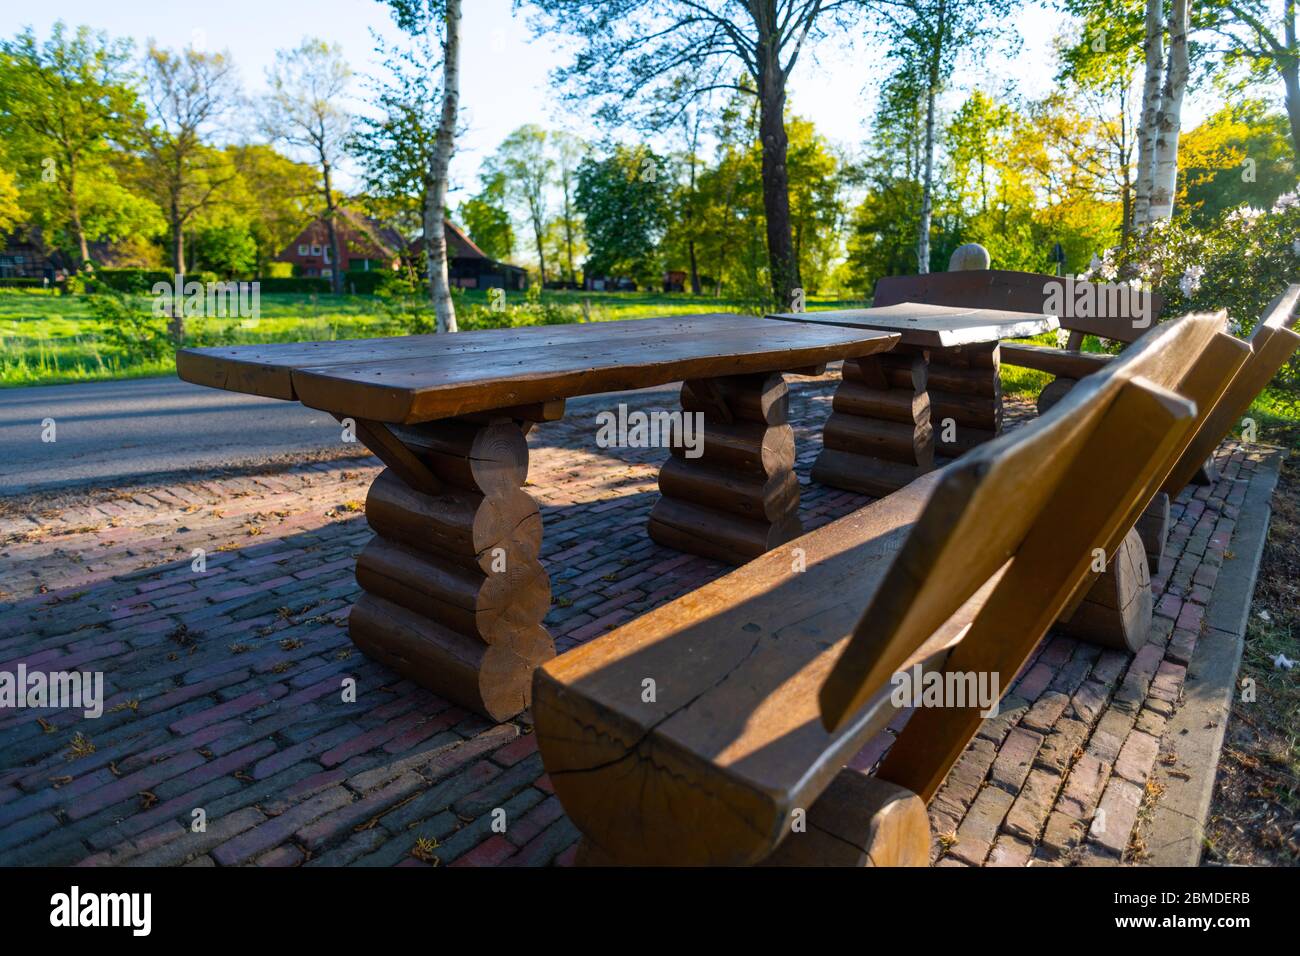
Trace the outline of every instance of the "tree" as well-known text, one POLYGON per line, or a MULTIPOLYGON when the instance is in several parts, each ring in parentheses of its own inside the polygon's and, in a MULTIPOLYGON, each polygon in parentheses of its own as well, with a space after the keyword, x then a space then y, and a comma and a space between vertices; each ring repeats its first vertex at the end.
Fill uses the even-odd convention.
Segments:
POLYGON ((35 184, 43 194, 33 197, 41 206, 46 226, 68 235, 79 266, 87 266, 90 243, 127 222, 141 222, 148 216, 137 199, 119 185, 110 164, 113 146, 133 146, 143 117, 129 72, 130 42, 109 40, 106 34, 81 26, 71 36, 60 20, 42 45, 29 28, 0 44, 0 131, 25 183, 35 184), (88 225, 92 193, 99 225, 88 225))
POLYGON ((889 54, 898 64, 896 74, 900 86, 914 94, 924 103, 924 137, 922 149, 922 173, 916 255, 919 273, 926 274, 930 269, 930 237, 933 206, 937 98, 943 86, 950 80, 960 53, 988 44, 1003 35, 1017 0, 881 0, 878 9, 882 34, 889 44, 889 54))
POLYGON ((514 253, 515 239, 510 215, 506 207, 505 174, 499 171, 485 178, 479 193, 462 203, 459 209, 460 222, 476 245, 489 257, 500 260, 508 259, 514 253))
POLYGON ((310 165, 292 160, 264 143, 227 148, 240 175, 227 192, 231 201, 243 216, 256 247, 255 274, 266 275, 271 258, 285 248, 316 213, 316 199, 321 193, 320 172, 310 165))
POLYGON ((784 123, 787 84, 806 43, 828 17, 846 20, 861 4, 855 0, 727 0, 707 4, 694 0, 531 0, 542 13, 537 29, 575 34, 582 45, 572 63, 557 73, 576 100, 597 99, 604 119, 663 129, 675 121, 686 104, 716 89, 744 90, 758 97, 764 213, 771 289, 779 303, 789 303, 801 281, 791 229, 786 131, 784 123), (629 107, 639 101, 647 107, 639 117, 629 112, 629 107), (751 81, 746 84, 732 79, 738 72, 751 81))
POLYGON ((1208 0, 1197 5, 1197 25, 1210 36, 1226 70, 1244 69, 1249 80, 1281 80, 1293 149, 1300 160, 1300 40, 1297 33, 1296 0, 1285 0, 1280 4, 1262 0, 1208 0))
POLYGON ((235 179, 237 172, 229 154, 205 145, 203 138, 215 121, 235 104, 239 93, 233 65, 226 53, 208 54, 189 48, 176 55, 150 44, 144 62, 145 88, 151 121, 144 130, 144 184, 166 216, 170 233, 172 267, 177 274, 185 273, 184 231, 193 216, 218 198, 220 191, 235 179))
POLYGON ((576 174, 580 163, 588 152, 588 145, 580 138, 563 130, 550 133, 550 140, 555 157, 555 169, 557 182, 560 187, 561 201, 560 213, 556 222, 562 241, 566 271, 566 280, 571 284, 576 284, 575 250, 579 241, 581 226, 575 207, 576 174))
POLYGON ((586 158, 578 167, 575 202, 584 219, 590 254, 583 270, 589 276, 632 276, 644 282, 657 273, 656 250, 668 220, 668 181, 661 174, 662 160, 646 147, 634 148, 620 145, 605 159, 586 158))
POLYGON ((1263 209, 1270 209, 1279 196, 1295 188, 1297 180, 1297 159, 1291 145, 1288 119, 1285 113, 1272 112, 1263 100, 1250 99, 1227 104, 1180 139, 1180 166, 1182 181, 1178 202, 1196 228, 1209 228, 1230 210, 1245 205, 1263 209))
POLYGON ((546 194, 553 175, 554 161, 547 149, 548 132, 536 125, 528 124, 516 129, 505 138, 494 155, 486 161, 484 171, 489 178, 498 173, 503 176, 507 200, 517 209, 530 225, 538 258, 541 283, 545 285, 547 274, 545 243, 549 223, 546 194))
POLYGON ((321 40, 304 39, 297 49, 277 51, 275 65, 266 71, 270 92, 265 104, 264 127, 270 137, 310 157, 321 173, 320 190, 331 253, 331 288, 336 295, 342 292, 341 250, 336 225, 339 206, 333 179, 345 155, 353 120, 340 103, 349 86, 351 74, 338 45, 330 45, 321 40))
MULTIPOLYGON (((448 275, 445 221, 449 169, 454 147, 459 108, 461 0, 386 0, 398 27, 427 47, 440 35, 441 48, 442 84, 436 102, 440 103, 439 116, 424 175, 423 202, 423 229, 426 264, 437 331, 456 332, 457 324, 448 275)), ((426 55, 424 68, 431 71, 438 58, 426 55)), ((424 101, 431 106, 435 100, 428 95, 424 101)))

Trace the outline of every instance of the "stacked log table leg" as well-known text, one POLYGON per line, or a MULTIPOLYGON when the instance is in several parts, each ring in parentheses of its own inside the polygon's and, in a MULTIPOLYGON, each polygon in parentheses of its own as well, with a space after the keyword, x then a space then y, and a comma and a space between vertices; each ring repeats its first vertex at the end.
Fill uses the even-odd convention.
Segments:
POLYGON ((681 394, 683 412, 703 418, 702 453, 695 457, 690 449, 678 444, 659 474, 660 498, 650 516, 648 528, 652 538, 662 545, 734 564, 744 563, 802 534, 798 515, 799 487, 794 471, 795 451, 793 431, 788 422, 788 389, 780 373, 736 376, 685 382, 681 394))
POLYGON ((935 433, 935 452, 940 459, 952 459, 997 436, 1002 429, 1002 398, 1000 384, 1000 356, 997 342, 987 344, 930 350, 928 374, 932 425, 935 433))
POLYGON ((932 412, 927 387, 927 353, 918 347, 898 346, 889 353, 844 361, 842 380, 833 398, 832 411, 823 429, 823 449, 814 466, 813 479, 824 484, 875 496, 890 494, 934 468, 934 444, 931 422, 932 412))
POLYGON ((996 436, 1001 431, 1002 417, 998 347, 996 343, 943 349, 901 345, 889 353, 844 362, 842 381, 836 392, 823 435, 824 448, 813 469, 813 479, 831 486, 875 496, 890 494, 934 468, 936 458, 951 459, 996 436))
POLYGON ((528 452, 522 424, 508 417, 478 416, 477 420, 453 419, 405 428, 366 422, 366 442, 389 466, 369 489, 366 516, 376 535, 357 559, 357 579, 364 592, 350 613, 350 637, 362 651, 457 704, 500 722, 528 707, 534 667, 555 655, 553 641, 541 623, 551 603, 549 580, 539 560, 542 528, 538 504, 521 488, 527 475, 528 452))

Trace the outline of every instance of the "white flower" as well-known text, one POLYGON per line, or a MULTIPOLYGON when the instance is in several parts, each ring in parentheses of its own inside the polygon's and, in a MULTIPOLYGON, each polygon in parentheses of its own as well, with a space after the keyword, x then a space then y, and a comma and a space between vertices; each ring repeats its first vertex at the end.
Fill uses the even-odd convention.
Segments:
POLYGON ((1180 290, 1184 296, 1189 298, 1198 290, 1201 279, 1204 274, 1204 268, 1196 265, 1190 265, 1186 270, 1179 281, 1179 286, 1180 290))
POLYGON ((1271 211, 1274 213, 1279 213, 1290 207, 1300 203, 1300 196, 1295 191, 1281 195, 1276 199, 1271 211))
POLYGON ((1265 214, 1263 210, 1247 205, 1242 205, 1229 213, 1225 220, 1229 222, 1240 222, 1247 225, 1252 224, 1265 214))

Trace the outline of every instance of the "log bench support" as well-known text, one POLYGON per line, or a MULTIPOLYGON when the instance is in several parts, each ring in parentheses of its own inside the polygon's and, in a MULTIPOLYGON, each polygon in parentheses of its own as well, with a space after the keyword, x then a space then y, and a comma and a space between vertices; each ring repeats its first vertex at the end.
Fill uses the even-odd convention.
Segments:
POLYGON ((660 545, 739 565, 802 534, 798 513, 799 485, 794 471, 795 449, 793 430, 788 423, 788 388, 781 373, 764 373, 686 381, 681 390, 682 411, 703 417, 702 452, 697 458, 683 444, 675 444, 659 475, 660 498, 653 509, 647 527, 652 538, 660 545))
POLYGON ((525 434, 533 421, 560 417, 563 402, 407 426, 369 424, 357 434, 388 466, 371 485, 366 504, 367 520, 376 535, 358 557, 356 575, 363 592, 348 618, 351 638, 361 651, 456 704, 496 721, 509 719, 530 705, 532 670, 555 655, 553 641, 541 622, 550 606, 550 581, 539 559, 543 527, 537 503, 521 488, 527 477, 528 451, 525 434))

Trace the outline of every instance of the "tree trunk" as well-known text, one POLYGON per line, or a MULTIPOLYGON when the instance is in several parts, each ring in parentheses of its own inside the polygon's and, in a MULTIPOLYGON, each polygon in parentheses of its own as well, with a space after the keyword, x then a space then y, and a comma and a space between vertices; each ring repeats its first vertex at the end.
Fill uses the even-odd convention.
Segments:
POLYGON ((1150 221, 1150 209, 1155 177, 1155 150, 1158 131, 1163 65, 1163 0, 1147 0, 1145 18, 1145 69, 1141 116, 1138 133, 1138 160, 1133 215, 1135 231, 1143 231, 1150 221))
POLYGON ((1290 127, 1294 154, 1300 163, 1300 59, 1297 55, 1295 12, 1295 0, 1288 0, 1284 12, 1284 25, 1286 49, 1291 55, 1274 60, 1281 75, 1285 90, 1284 101, 1290 127))
POLYGON ((691 290, 693 295, 698 296, 701 294, 701 287, 698 269, 695 243, 692 239, 688 241, 688 253, 691 290))
POLYGON ((936 98, 935 84, 932 83, 927 96, 927 102, 921 207, 918 227, 917 250, 918 274, 929 274, 930 252, 930 233, 932 214, 933 166, 934 156, 934 130, 936 98))
POLYGON ((78 244, 80 260, 78 264, 78 270, 85 270, 89 259, 88 243, 80 213, 77 185, 75 157, 68 156, 66 165, 68 170, 65 190, 68 196, 70 217, 73 232, 78 244))
POLYGON ((544 249, 544 243, 543 224, 541 218, 535 214, 531 217, 534 230, 536 248, 538 256, 541 288, 545 289, 547 270, 544 249))
POLYGON ((934 42, 929 66, 923 164, 922 200, 918 228, 917 255, 919 274, 928 274, 930 270, 930 235, 933 199, 933 174, 935 139, 934 134, 936 103, 946 24, 946 3, 941 3, 939 7, 934 42))
POLYGON ((762 184, 771 286, 776 302, 783 308, 793 308, 795 290, 800 286, 797 260, 793 248, 789 199, 787 159, 788 140, 784 125, 785 85, 778 66, 773 63, 768 65, 760 79, 760 138, 762 150, 762 184))
POLYGON ((331 289, 334 295, 341 294, 341 264, 338 237, 335 218, 336 210, 331 182, 331 169, 328 163, 322 163, 324 195, 326 206, 326 220, 327 236, 331 252, 331 289))
POLYGON ((1169 50, 1166 77, 1162 93, 1154 160, 1155 168, 1149 216, 1151 222, 1172 217, 1177 185, 1178 159, 1177 154, 1181 122, 1181 110, 1189 75, 1187 41, 1189 0, 1172 0, 1169 28, 1169 50))
POLYGON ((454 148, 455 125, 458 117, 459 79, 459 61, 461 0, 447 0, 442 109, 436 139, 430 179, 424 211, 427 266, 437 332, 456 332, 458 328, 448 277, 447 248, 444 221, 449 165, 454 148))

